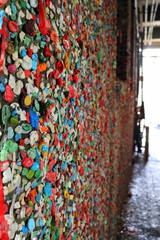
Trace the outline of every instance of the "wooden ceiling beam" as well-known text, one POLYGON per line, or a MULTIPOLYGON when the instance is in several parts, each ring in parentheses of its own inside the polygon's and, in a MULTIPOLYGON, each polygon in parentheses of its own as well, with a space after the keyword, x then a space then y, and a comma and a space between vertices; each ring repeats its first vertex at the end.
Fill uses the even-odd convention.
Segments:
POLYGON ((144 46, 148 46, 146 45, 150 46, 152 45, 156 46, 160 46, 160 38, 152 38, 150 43, 149 41, 148 43, 148 40, 144 41, 144 46))
POLYGON ((142 23, 143 27, 146 27, 144 28, 149 27, 160 27, 160 21, 153 21, 151 22, 144 22, 142 23))
MULTIPOLYGON (((146 0, 139 0, 142 1, 142 5, 145 6, 146 4, 146 0)), ((152 0, 148 0, 148 4, 149 6, 152 5, 152 0)))

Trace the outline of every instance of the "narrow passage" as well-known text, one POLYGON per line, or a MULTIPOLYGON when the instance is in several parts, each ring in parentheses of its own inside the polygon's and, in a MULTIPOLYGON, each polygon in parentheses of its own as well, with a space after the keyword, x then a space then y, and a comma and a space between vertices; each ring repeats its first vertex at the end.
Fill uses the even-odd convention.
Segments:
POLYGON ((130 198, 129 198, 122 215, 122 221, 124 222, 123 226, 123 230, 121 231, 121 235, 120 240, 160 240, 160 127, 150 128, 150 155, 147 163, 145 163, 142 156, 135 159, 132 180, 130 184, 130 198))

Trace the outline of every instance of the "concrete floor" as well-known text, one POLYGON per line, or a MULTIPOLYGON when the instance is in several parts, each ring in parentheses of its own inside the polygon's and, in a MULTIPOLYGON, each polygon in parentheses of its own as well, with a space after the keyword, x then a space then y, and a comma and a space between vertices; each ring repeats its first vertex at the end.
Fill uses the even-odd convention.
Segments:
POLYGON ((125 209, 122 215, 122 221, 124 222, 123 226, 123 230, 121 231, 121 235, 120 240, 160 240, 160 128, 156 128, 151 128, 150 130, 149 153, 150 155, 147 163, 144 163, 143 157, 135 158, 135 160, 132 180, 130 184, 130 197, 127 204, 125 205, 125 209))

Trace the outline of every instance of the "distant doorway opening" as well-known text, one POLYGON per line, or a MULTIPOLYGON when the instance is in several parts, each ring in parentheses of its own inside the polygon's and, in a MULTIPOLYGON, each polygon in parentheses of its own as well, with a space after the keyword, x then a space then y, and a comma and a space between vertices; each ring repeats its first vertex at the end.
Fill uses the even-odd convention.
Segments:
POLYGON ((143 54, 143 80, 144 78, 143 85, 143 97, 145 105, 145 125, 147 125, 150 127, 160 127, 160 49, 155 49, 147 48, 149 49, 144 49, 143 54))

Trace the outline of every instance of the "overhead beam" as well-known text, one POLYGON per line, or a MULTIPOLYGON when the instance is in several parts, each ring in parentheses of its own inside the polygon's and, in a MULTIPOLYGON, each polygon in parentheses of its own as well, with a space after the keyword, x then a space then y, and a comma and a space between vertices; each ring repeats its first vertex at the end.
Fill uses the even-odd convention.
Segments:
MULTIPOLYGON (((159 42, 160 44, 160 38, 152 38, 152 42, 159 42)), ((146 40, 145 42, 147 42, 146 40)))
MULTIPOLYGON (((148 0, 148 5, 152 5, 152 0, 148 0)), ((146 4, 146 0, 143 0, 142 3, 144 7, 146 4)))
POLYGON ((146 40, 146 42, 144 39, 144 45, 146 46, 147 45, 152 46, 150 45, 155 46, 160 46, 160 38, 154 38, 153 40, 153 37, 150 41, 146 40))
POLYGON ((143 27, 159 27, 160 25, 160 21, 154 21, 152 22, 144 22, 142 23, 143 27))

